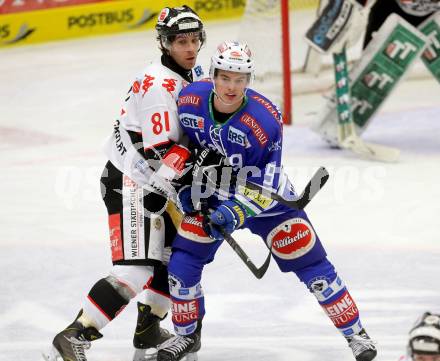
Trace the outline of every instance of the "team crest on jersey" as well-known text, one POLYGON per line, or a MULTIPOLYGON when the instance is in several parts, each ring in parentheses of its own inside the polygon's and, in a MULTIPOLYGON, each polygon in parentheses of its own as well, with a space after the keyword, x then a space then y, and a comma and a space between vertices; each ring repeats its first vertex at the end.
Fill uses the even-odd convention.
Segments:
POLYGON ((231 125, 228 129, 228 140, 232 143, 238 144, 246 148, 250 148, 250 144, 245 133, 238 129, 232 126, 231 125))
POLYGON ((204 132, 204 119, 203 117, 199 117, 189 113, 183 113, 179 115, 179 117, 181 122, 184 127, 193 129, 197 129, 201 132, 204 132))
POLYGON ((305 220, 301 218, 293 218, 284 222, 272 230, 267 237, 268 246, 271 247, 273 253, 280 258, 287 260, 296 259, 310 252, 316 243, 316 235, 310 224, 305 220))

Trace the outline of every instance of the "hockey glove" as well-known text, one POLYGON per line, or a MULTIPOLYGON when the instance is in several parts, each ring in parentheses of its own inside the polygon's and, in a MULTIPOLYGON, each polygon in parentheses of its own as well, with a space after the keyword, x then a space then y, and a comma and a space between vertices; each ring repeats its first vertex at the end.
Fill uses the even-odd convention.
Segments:
POLYGON ((224 238, 222 231, 222 229, 225 233, 230 234, 235 230, 240 227, 244 224, 246 218, 246 214, 243 208, 235 201, 227 200, 222 203, 214 212, 209 215, 208 232, 210 237, 216 240, 223 240, 224 238))
POLYGON ((161 161, 161 165, 157 172, 159 176, 170 181, 182 177, 192 166, 191 162, 189 164, 191 152, 187 148, 182 145, 177 144, 173 144, 163 157, 161 161))
POLYGON ((191 186, 187 185, 182 187, 179 191, 177 195, 177 208, 184 213, 193 213, 195 210, 191 196, 191 186))
POLYGON ((173 186, 173 180, 182 177, 189 169, 188 163, 190 156, 190 152, 186 147, 177 144, 173 144, 164 155, 159 163, 159 165, 152 174, 148 177, 147 188, 153 189, 153 191, 171 199, 176 201, 176 192, 173 186))

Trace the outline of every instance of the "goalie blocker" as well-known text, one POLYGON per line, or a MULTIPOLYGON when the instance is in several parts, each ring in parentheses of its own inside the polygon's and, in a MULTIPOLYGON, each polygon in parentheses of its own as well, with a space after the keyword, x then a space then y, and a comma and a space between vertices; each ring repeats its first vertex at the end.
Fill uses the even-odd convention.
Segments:
MULTIPOLYGON (((366 129, 373 116, 395 88, 416 59, 420 56, 428 41, 424 34, 397 15, 392 13, 388 18, 365 50, 360 60, 352 70, 350 75, 351 105, 356 132, 359 136, 366 129)), ((315 130, 326 140, 333 145, 339 146, 338 137, 338 116, 335 99, 333 98, 328 101, 320 115, 317 126, 315 130)), ((439 62, 432 61, 436 66, 440 66, 439 62)))
POLYGON ((339 52, 345 47, 350 46, 357 42, 361 36, 366 26, 370 6, 365 6, 361 5, 362 0, 329 0, 328 4, 321 12, 318 17, 306 33, 305 37, 310 46, 321 53, 326 53, 339 52))

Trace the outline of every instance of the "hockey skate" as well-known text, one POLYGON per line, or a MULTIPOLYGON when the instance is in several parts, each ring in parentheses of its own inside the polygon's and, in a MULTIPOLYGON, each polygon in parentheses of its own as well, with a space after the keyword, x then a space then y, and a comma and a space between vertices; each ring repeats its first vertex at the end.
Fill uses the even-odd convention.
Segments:
POLYGON ((135 348, 135 352, 133 357, 133 361, 155 361, 157 357, 157 346, 174 336, 166 330, 160 327, 160 323, 161 319, 157 316, 151 313, 151 307, 138 302, 137 306, 138 308, 138 315, 137 324, 133 339, 133 344, 135 348))
POLYGON ((377 353, 376 349, 375 344, 363 329, 359 334, 347 339, 349 343, 349 346, 352 350, 354 356, 357 361, 371 361, 376 357, 377 353))
POLYGON ((177 335, 173 337, 166 341, 158 347, 157 361, 177 361, 185 359, 187 361, 198 361, 197 354, 201 347, 201 322, 199 319, 198 324, 195 333, 185 336, 177 335))
POLYGON ((42 356, 47 361, 87 361, 85 350, 89 349, 92 341, 96 340, 102 337, 102 334, 97 331, 94 327, 85 327, 79 322, 75 320, 74 322, 65 329, 56 335, 52 343, 52 349, 47 353, 42 356))

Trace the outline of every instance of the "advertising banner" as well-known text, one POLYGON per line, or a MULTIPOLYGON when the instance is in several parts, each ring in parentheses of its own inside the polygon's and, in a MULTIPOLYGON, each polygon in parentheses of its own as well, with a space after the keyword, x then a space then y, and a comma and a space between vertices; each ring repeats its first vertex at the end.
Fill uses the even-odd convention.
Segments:
MULTIPOLYGON (((67 6, 79 5, 89 3, 95 3, 110 0, 0 0, 0 15, 4 14, 22 12, 40 10, 48 9, 56 7, 67 6)), ((120 1, 118 0, 112 0, 115 1, 120 1)))
MULTIPOLYGON (((152 1, 140 0, 125 0, 123 1, 109 1, 72 6, 66 6, 49 9, 0 15, 0 48, 15 45, 24 45, 49 41, 130 31, 150 29, 154 28, 160 10, 166 6, 181 6, 182 2, 174 0, 156 0, 152 1)), ((193 8, 201 17, 205 21, 239 17, 243 14, 245 6, 245 0, 188 0, 183 2, 193 8)))

